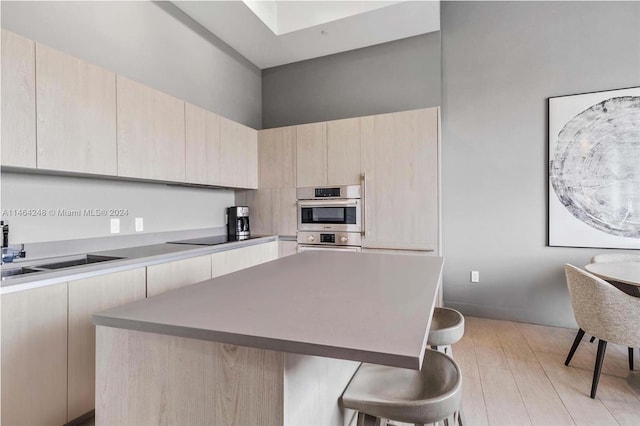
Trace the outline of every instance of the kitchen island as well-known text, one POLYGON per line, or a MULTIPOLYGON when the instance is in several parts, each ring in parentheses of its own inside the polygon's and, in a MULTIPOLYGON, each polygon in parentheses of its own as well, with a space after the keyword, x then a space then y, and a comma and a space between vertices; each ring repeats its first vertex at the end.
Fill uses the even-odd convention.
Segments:
POLYGON ((129 304, 93 316, 96 326, 96 424, 199 424, 250 425, 346 424, 352 416, 339 408, 338 399, 360 363, 365 362, 415 369, 420 368, 442 272, 443 258, 356 253, 312 252, 284 258, 129 304))

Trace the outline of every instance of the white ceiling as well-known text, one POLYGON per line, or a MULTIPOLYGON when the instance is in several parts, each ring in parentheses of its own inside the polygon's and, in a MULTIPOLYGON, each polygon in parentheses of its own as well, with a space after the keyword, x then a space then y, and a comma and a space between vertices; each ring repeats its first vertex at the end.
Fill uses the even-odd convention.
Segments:
POLYGON ((369 46, 439 30, 439 1, 219 1, 173 1, 175 5, 260 68, 266 68, 369 46))

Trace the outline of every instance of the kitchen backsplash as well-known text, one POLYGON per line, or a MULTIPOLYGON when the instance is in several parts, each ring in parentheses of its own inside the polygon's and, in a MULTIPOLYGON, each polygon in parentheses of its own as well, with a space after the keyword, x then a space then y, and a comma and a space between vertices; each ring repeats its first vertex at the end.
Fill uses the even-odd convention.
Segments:
POLYGON ((230 190, 173 186, 156 183, 131 182, 77 177, 42 175, 2 172, 0 205, 3 220, 10 224, 10 244, 43 242, 103 237, 113 235, 142 234, 135 231, 135 218, 143 218, 143 233, 151 233, 221 227, 225 227, 225 208, 234 204, 234 192, 230 190), (110 234, 110 218, 119 218, 120 234, 110 234))

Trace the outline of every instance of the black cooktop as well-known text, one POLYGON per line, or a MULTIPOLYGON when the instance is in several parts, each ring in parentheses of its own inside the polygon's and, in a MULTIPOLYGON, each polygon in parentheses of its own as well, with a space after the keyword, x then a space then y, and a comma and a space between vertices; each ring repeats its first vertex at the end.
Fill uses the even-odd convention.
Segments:
POLYGON ((204 237, 199 238, 184 240, 167 242, 170 244, 179 244, 202 245, 215 245, 224 244, 230 242, 242 241, 259 238, 262 238, 262 236, 255 236, 236 238, 232 236, 223 235, 204 237))

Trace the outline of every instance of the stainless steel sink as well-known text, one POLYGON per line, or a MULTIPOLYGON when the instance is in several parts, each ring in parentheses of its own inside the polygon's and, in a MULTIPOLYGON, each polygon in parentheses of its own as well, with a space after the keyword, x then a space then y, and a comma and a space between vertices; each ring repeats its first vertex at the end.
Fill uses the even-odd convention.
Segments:
POLYGON ((38 268, 28 267, 14 267, 16 268, 2 269, 1 274, 2 279, 8 278, 25 275, 26 274, 39 272, 43 272, 43 270, 38 268))
POLYGON ((47 270, 54 270, 71 267, 85 265, 102 262, 121 259, 122 258, 116 257, 107 256, 89 255, 85 255, 81 257, 68 260, 60 261, 52 263, 44 264, 37 265, 37 268, 47 270))
POLYGON ((123 259, 120 257, 93 255, 83 255, 79 256, 69 256, 57 259, 56 261, 48 263, 40 263, 27 266, 9 266, 12 264, 5 264, 2 269, 1 274, 2 280, 13 278, 17 278, 27 274, 47 272, 68 268, 115 260, 123 259))

